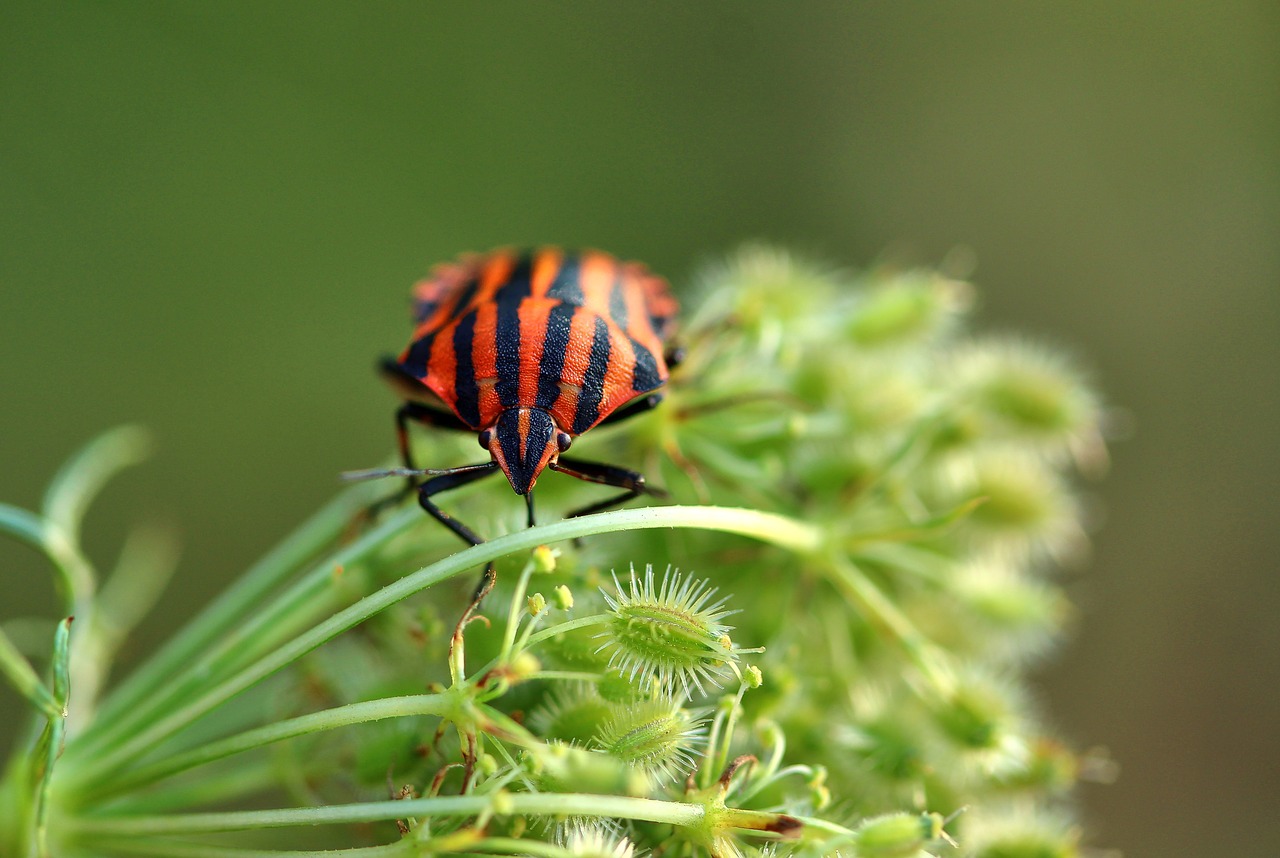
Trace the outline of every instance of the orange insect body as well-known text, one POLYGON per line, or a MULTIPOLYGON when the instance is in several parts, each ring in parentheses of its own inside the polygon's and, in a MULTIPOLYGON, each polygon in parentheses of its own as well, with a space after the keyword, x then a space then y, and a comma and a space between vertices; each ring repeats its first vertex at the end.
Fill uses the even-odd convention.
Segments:
POLYGON ((621 262, 600 251, 565 252, 551 247, 527 251, 499 250, 441 265, 414 289, 416 327, 411 343, 396 361, 399 376, 419 382, 421 389, 403 391, 412 398, 442 402, 462 424, 476 432, 518 494, 527 494, 541 472, 567 448, 572 439, 598 424, 621 406, 664 385, 670 375, 663 351, 678 307, 665 282, 637 262, 621 262))

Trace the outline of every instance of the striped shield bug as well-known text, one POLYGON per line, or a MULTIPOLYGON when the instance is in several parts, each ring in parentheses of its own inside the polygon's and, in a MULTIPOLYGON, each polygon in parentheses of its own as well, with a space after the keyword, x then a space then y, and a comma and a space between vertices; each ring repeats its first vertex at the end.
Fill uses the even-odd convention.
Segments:
POLYGON ((502 249, 440 265, 413 289, 414 332, 407 348, 398 357, 383 359, 381 371, 405 401, 396 414, 399 449, 411 486, 424 510, 470 544, 482 542, 474 531, 436 506, 435 495, 502 471, 515 492, 526 499, 529 526, 534 524, 533 487, 545 469, 621 489, 624 493, 570 513, 574 516, 600 511, 645 494, 661 495, 640 473, 613 465, 577 460, 564 455, 576 437, 600 424, 622 420, 659 404, 672 357, 665 350, 678 306, 665 281, 636 262, 622 262, 598 250, 572 252, 546 247, 532 250, 502 249), (477 464, 423 472, 415 468, 408 438, 409 422, 475 432, 490 460, 477 464), (430 475, 418 485, 413 478, 422 473, 430 475))

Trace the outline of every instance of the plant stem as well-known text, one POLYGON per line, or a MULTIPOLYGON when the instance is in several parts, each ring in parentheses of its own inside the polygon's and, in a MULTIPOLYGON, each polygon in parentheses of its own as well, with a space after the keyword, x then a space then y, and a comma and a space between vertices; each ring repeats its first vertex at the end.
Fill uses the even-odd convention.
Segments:
POLYGON ((422 517, 407 510, 334 554, 246 623, 245 616, 259 607, 266 595, 341 533, 359 508, 346 493, 327 506, 250 569, 248 573, 220 597, 104 701, 93 726, 80 735, 70 749, 73 757, 90 757, 109 745, 116 744, 158 713, 172 710, 177 700, 192 697, 195 690, 263 652, 250 644, 256 639, 261 642, 279 633, 288 616, 296 616, 300 608, 331 589, 333 566, 352 562, 422 517))
POLYGON ((9 680, 10 684, 40 712, 49 719, 61 717, 62 713, 52 693, 39 678, 31 664, 21 653, 4 632, 0 629, 0 672, 9 680))
POLYGON ((70 629, 73 619, 69 617, 60 622, 56 630, 52 665, 53 683, 53 695, 59 711, 58 717, 50 718, 42 738, 45 754, 37 788, 34 819, 36 852, 40 858, 49 858, 47 836, 51 781, 54 767, 62 750, 65 732, 67 703, 69 695, 70 629))
POLYGON ((530 558, 525 564, 521 572, 511 601, 507 623, 504 633, 504 637, 498 660, 504 662, 510 659, 515 642, 519 621, 526 607, 525 602, 528 585, 535 568, 534 559, 530 558))
MULTIPOLYGON (((380 846, 368 847, 356 847, 332 850, 267 850, 159 839, 119 841, 118 853, 131 856, 139 854, 163 856, 163 858, 394 858, 398 856, 414 854, 412 841, 404 840, 380 846)), ((111 852, 112 848, 109 840, 101 846, 111 852)))
MULTIPOLYGON (((669 506, 616 511, 568 519, 541 527, 519 531, 467 549, 410 574, 351 605, 171 711, 113 747, 95 755, 77 755, 78 766, 72 777, 79 786, 103 777, 148 753, 152 748, 231 697, 277 671, 331 639, 408 596, 509 553, 532 549, 537 545, 620 530, 689 527, 736 533, 807 553, 815 551, 823 543, 820 529, 782 516, 752 510, 731 508, 669 506)), ((386 526, 400 522, 400 516, 386 526)))
MULTIPOLYGON (((469 817, 485 812, 496 813, 494 797, 474 794, 314 807, 167 815, 81 817, 65 823, 79 835, 146 837, 157 835, 190 834, 282 827, 369 822, 424 816, 439 817, 469 817)), ((698 804, 610 795, 539 793, 502 794, 502 815, 578 816, 620 818, 685 826, 698 822, 705 816, 705 808, 698 804)))
POLYGON ((525 642, 526 647, 532 646, 544 640, 578 629, 595 625, 601 625, 607 623, 612 615, 601 613, 560 623, 533 634, 525 642))
POLYGON ((118 779, 107 782, 101 790, 89 793, 85 798, 95 801, 148 785, 182 771, 232 755, 302 735, 390 718, 445 714, 457 702, 453 695, 437 694, 386 698, 341 706, 281 721, 219 740, 132 771, 118 779))
POLYGON ((945 657, 936 645, 918 630, 890 599, 855 565, 843 557, 835 557, 830 564, 834 582, 856 608, 879 632, 899 645, 933 690, 945 696, 953 690, 953 683, 944 668, 945 657))
POLYGON ((62 601, 64 615, 74 615, 76 606, 85 591, 92 591, 94 576, 91 566, 77 548, 74 539, 58 524, 34 513, 5 504, 0 504, 0 533, 6 533, 40 551, 52 562, 56 575, 56 588, 62 601))

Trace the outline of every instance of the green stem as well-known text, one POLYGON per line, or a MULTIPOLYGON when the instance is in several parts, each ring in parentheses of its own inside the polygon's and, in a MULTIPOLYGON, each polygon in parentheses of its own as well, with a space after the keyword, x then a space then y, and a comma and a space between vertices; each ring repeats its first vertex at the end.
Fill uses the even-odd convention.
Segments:
POLYGON ((80 764, 71 778, 81 787, 137 760, 158 744, 236 694, 253 685, 354 626, 411 595, 502 556, 553 542, 622 530, 687 527, 742 534, 798 551, 813 552, 823 543, 820 529, 782 516, 747 509, 670 506, 615 511, 565 520, 537 528, 519 531, 467 549, 410 574, 349 606, 195 697, 177 706, 131 737, 97 755, 77 755, 80 764))
POLYGON ((53 683, 53 695, 60 714, 56 717, 50 718, 42 741, 47 738, 47 743, 42 745, 45 753, 38 786, 34 820, 36 852, 42 858, 49 857, 47 832, 50 801, 50 789, 54 765, 62 751, 66 722, 66 710, 69 697, 70 629, 73 619, 69 617, 59 623, 56 632, 52 665, 53 683))
POLYGON ((86 798, 92 801, 134 790, 186 770, 229 756, 302 735, 391 718, 430 715, 444 715, 457 704, 457 695, 437 694, 386 698, 341 706, 281 721, 219 740, 143 767, 104 784, 104 788, 87 794, 86 798))
POLYGON ((609 795, 541 793, 502 794, 500 799, 482 795, 448 796, 315 807, 286 808, 265 810, 164 815, 82 817, 65 823, 79 835, 146 837, 158 835, 194 834, 283 827, 371 822, 423 816, 438 817, 470 817, 487 811, 496 815, 526 815, 607 817, 686 826, 699 822, 705 815, 705 808, 698 804, 609 795))
POLYGON ((109 852, 117 850, 120 855, 157 855, 166 858, 392 858, 414 854, 412 842, 406 840, 380 846, 324 850, 267 850, 169 840, 131 840, 121 842, 113 849, 110 840, 101 846, 109 852))
POLYGON ((52 693, 39 678, 31 664, 21 653, 4 632, 0 629, 0 671, 9 681, 11 685, 39 711, 48 718, 59 718, 62 714, 52 693))
POLYGON ((52 562, 56 575, 56 583, 65 614, 74 615, 76 606, 85 592, 92 592, 94 576, 91 566, 76 547, 75 542, 63 528, 49 519, 7 504, 0 504, 0 533, 6 533, 38 550, 52 562))
POLYGON ((880 633, 896 642, 934 690, 945 696, 953 690, 953 682, 944 668, 945 656, 933 642, 920 632, 889 598, 854 564, 837 556, 829 565, 833 573, 834 582, 856 608, 880 633))
POLYGON ((133 813, 157 814, 172 810, 187 810, 193 807, 212 807, 250 800, 259 795, 278 795, 281 788, 281 761, 265 757, 252 760, 239 760, 233 765, 212 768, 200 774, 198 778, 186 779, 168 784, 161 790, 123 797, 109 803, 109 813, 125 815, 133 813))
POLYGON ((544 640, 555 637, 574 630, 595 625, 601 625, 607 623, 612 615, 609 614, 597 614, 564 622, 547 628, 530 636, 525 643, 526 649, 544 640))
POLYGON ((568 848, 551 843, 514 838, 490 837, 469 845, 468 849, 487 854, 502 854, 536 856, 540 858, 574 858, 582 853, 576 853, 568 848))
POLYGON ((597 673, 581 671, 567 671, 547 670, 538 672, 527 678, 531 680, 557 680, 568 681, 599 682, 602 678, 601 674, 597 673))
POLYGON ((277 640, 292 620, 318 599, 332 592, 332 572, 335 567, 352 563, 422 517, 420 512, 408 509, 331 556, 248 620, 244 618, 258 609, 269 591, 291 576, 323 546, 337 537, 360 507, 346 493, 327 506, 251 568, 249 572, 203 612, 161 651, 104 701, 94 724, 78 737, 69 750, 76 757, 92 758, 111 745, 115 745, 161 712, 172 711, 179 700, 191 698, 199 690, 265 653, 263 647, 277 640))
POLYGON ((96 437, 82 448, 60 468, 47 489, 42 504, 42 514, 69 533, 78 533, 83 517, 91 502, 113 476, 126 468, 142 463, 149 457, 152 444, 151 435, 146 429, 135 425, 124 425, 108 431, 96 437))
POLYGON ((816 817, 798 816, 797 819, 809 830, 824 832, 842 837, 850 837, 856 834, 854 830, 830 821, 816 817))
POLYGON ((742 700, 747 689, 745 682, 740 684, 737 694, 732 706, 728 708, 723 727, 724 740, 719 746, 719 754, 714 766, 710 771, 713 777, 717 777, 725 770, 728 765, 737 722, 742 710, 742 700))
POLYGON ((535 568, 535 563, 532 558, 525 563, 521 573, 511 601, 508 619, 504 634, 503 644, 498 659, 499 663, 509 661, 514 647, 520 617, 525 607, 525 602, 528 584, 535 568))

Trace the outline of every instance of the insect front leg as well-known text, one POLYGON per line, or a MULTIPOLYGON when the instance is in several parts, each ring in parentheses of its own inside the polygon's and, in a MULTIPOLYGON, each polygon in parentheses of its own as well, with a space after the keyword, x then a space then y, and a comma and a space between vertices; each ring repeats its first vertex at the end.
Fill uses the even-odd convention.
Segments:
POLYGON ((558 461, 549 463, 551 469, 585 481, 627 489, 622 494, 571 512, 566 517, 571 518, 603 511, 622 504, 644 494, 662 498, 668 496, 664 490, 647 485, 644 476, 638 472, 606 464, 569 459, 562 456, 558 461))
MULTIPOLYGON (((431 499, 435 494, 473 482, 497 471, 498 467, 496 462, 491 461, 486 463, 455 468, 446 473, 431 477, 418 487, 419 502, 424 510, 470 545, 478 545, 484 542, 474 531, 460 521, 441 510, 431 499)), ((463 652, 463 632, 485 597, 492 588, 496 579, 496 566, 491 562, 486 565, 484 574, 455 629, 451 644, 451 664, 455 658, 460 666, 463 652)))
POLYGON ((436 494, 468 484, 496 472, 498 468, 497 462, 491 461, 485 463, 454 468, 430 478, 417 487, 419 504, 426 512, 470 545, 480 545, 485 541, 467 526, 439 508, 431 499, 436 494))

